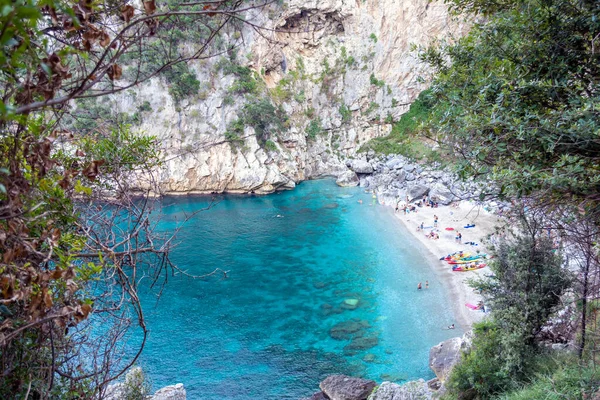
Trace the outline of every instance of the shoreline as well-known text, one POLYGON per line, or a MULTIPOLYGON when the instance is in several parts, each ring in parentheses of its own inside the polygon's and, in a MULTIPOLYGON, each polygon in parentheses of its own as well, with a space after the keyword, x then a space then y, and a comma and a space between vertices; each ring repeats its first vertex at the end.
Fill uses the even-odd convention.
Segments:
MULTIPOLYGON (((487 267, 475 271, 459 272, 454 272, 448 263, 439 259, 443 256, 460 250, 473 253, 477 251, 488 253, 482 239, 493 233, 495 227, 500 221, 500 217, 488 212, 471 202, 461 201, 457 207, 439 205, 439 208, 417 207, 418 212, 412 212, 406 215, 401 209, 393 215, 407 230, 409 234, 419 241, 428 254, 425 254, 431 269, 446 286, 447 293, 451 300, 451 310, 456 320, 455 324, 465 332, 469 331, 474 323, 483 319, 486 314, 480 310, 472 310, 465 306, 465 303, 477 304, 483 298, 467 284, 466 280, 490 273, 487 267), (433 227, 434 215, 439 216, 438 227, 417 231, 417 227, 422 223, 427 227, 433 227), (424 236, 433 229, 439 234, 440 239, 430 239, 424 236), (462 234, 462 245, 455 242, 455 237, 458 231, 462 234), (476 242, 477 246, 465 245, 465 242, 476 242), (468 224, 475 224, 474 228, 463 228, 468 224), (446 231, 445 227, 453 227, 454 231, 446 231)), ((381 205, 390 206, 389 204, 381 203, 381 205)))

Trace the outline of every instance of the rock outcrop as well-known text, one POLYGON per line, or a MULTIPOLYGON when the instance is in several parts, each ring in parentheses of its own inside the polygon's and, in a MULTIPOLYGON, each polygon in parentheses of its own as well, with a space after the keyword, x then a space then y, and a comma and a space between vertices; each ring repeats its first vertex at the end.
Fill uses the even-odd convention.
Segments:
POLYGON ((420 379, 416 381, 411 381, 401 385, 389 382, 384 382, 376 388, 368 399, 369 400, 431 400, 434 393, 423 379, 420 379))
POLYGON ((467 332, 463 337, 455 337, 442 342, 430 349, 429 360, 429 365, 441 383, 443 384, 448 377, 453 367, 460 361, 461 353, 471 345, 471 332, 467 332))
POLYGON ((147 400, 186 400, 187 396, 186 391, 183 384, 179 383, 174 385, 167 386, 158 390, 156 393, 147 400))
MULTIPOLYGON (((380 204, 395 206, 400 203, 420 201, 424 194, 430 199, 444 205, 456 200, 471 199, 478 199, 479 194, 485 191, 493 190, 495 184, 491 182, 462 181, 456 174, 436 163, 430 163, 426 165, 415 164, 405 157, 400 155, 377 156, 371 150, 364 159, 347 159, 345 163, 350 172, 354 172, 359 177, 359 185, 376 193, 380 204), (370 169, 373 173, 367 173, 370 169)), ((502 209, 509 209, 511 204, 494 201, 486 201, 483 205, 488 211, 497 212, 502 209)), ((353 175, 347 172, 342 174, 345 178, 353 175)))
POLYGON ((331 375, 321 382, 320 388, 327 397, 332 400, 366 400, 376 385, 374 381, 351 377, 343 375, 331 375))
MULTIPOLYGON (((142 85, 111 96, 110 105, 117 112, 142 115, 139 130, 158 139, 165 160, 155 177, 164 193, 249 192, 264 193, 291 188, 299 181, 326 176, 339 176, 346 171, 344 160, 357 154, 358 149, 370 139, 388 134, 391 129, 390 120, 397 120, 426 85, 421 78, 428 74, 410 45, 426 45, 437 37, 458 36, 467 31, 468 24, 451 18, 443 1, 419 0, 366 2, 350 0, 288 0, 283 8, 276 2, 263 9, 249 11, 244 19, 268 29, 259 33, 249 26, 238 32, 223 30, 222 41, 237 48, 233 62, 251 69, 264 88, 259 96, 246 96, 230 91, 238 78, 218 67, 219 58, 190 62, 190 66, 201 83, 199 93, 175 103, 164 80, 154 78, 142 85), (246 126, 239 145, 233 145, 226 135, 228 128, 240 115, 242 108, 255 97, 268 98, 288 115, 287 130, 269 137, 270 146, 258 141, 253 127, 246 126), (320 128, 320 133, 310 136, 305 132, 311 122, 320 128), (143 113, 138 107, 146 103, 143 113)), ((362 161, 353 166, 357 174, 370 173, 369 165, 362 161)))
POLYGON ((138 398, 143 398, 149 400, 186 400, 187 396, 186 391, 183 384, 181 383, 164 387, 155 392, 154 395, 148 396, 149 388, 143 372, 140 367, 135 367, 127 372, 124 382, 120 382, 109 385, 105 391, 102 398, 105 400, 118 400, 138 398))

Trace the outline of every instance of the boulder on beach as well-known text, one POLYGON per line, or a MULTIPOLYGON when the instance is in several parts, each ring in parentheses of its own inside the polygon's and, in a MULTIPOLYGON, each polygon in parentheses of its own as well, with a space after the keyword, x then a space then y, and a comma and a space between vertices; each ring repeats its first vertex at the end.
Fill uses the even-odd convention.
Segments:
POLYGON ((432 184, 430 189, 429 196, 437 201, 441 204, 446 205, 450 204, 455 198, 454 193, 444 185, 441 183, 437 182, 432 184))
POLYGON ((351 169, 358 174, 371 174, 375 171, 374 170, 371 164, 365 160, 352 160, 350 163, 350 169, 351 169))
POLYGON ((327 396, 330 400, 366 400, 376 385, 375 381, 341 375, 331 375, 321 382, 320 388, 327 396))
POLYGON ((408 187, 407 192, 408 197, 409 195, 409 200, 412 201, 420 199, 421 197, 429 192, 429 188, 427 186, 420 184, 413 184, 408 187))
POLYGON ((336 184, 339 186, 346 187, 357 186, 359 183, 359 179, 356 173, 353 171, 348 170, 344 172, 339 175, 337 181, 336 179, 336 184))

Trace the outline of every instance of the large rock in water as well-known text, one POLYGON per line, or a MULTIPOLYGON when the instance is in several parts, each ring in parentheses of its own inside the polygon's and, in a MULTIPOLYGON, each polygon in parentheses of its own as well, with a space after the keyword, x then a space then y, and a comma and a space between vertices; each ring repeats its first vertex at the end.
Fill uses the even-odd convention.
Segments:
POLYGON ((355 172, 349 170, 339 175, 338 179, 336 180, 336 184, 339 186, 345 187, 356 186, 359 184, 359 179, 355 172))
POLYGON ((377 388, 372 394, 369 400, 431 400, 433 397, 433 393, 429 388, 427 384, 422 378, 416 381, 411 381, 401 385, 389 382, 384 382, 380 385, 377 388))
POLYGON ((445 382, 452 369, 460 360, 461 350, 465 348, 467 344, 465 338, 455 337, 442 342, 430 349, 429 360, 429 365, 441 382, 445 382))
POLYGON ((343 375, 331 375, 321 382, 320 387, 323 392, 332 400, 366 400, 376 385, 374 381, 351 377, 343 375))

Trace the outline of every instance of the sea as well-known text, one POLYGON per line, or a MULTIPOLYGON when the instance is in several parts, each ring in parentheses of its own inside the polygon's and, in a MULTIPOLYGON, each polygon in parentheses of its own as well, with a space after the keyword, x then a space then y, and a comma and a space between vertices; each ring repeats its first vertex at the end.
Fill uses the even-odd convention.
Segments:
MULTIPOLYGON (((141 282, 140 293, 149 333, 147 344, 137 364, 143 368, 154 389, 183 382, 189 399, 211 400, 300 399, 318 391, 320 381, 330 374, 345 374, 374 380, 400 383, 420 378, 429 379, 435 377, 428 365, 429 348, 462 332, 443 329, 455 322, 449 295, 429 264, 432 257, 393 215, 393 208, 379 205, 373 195, 360 188, 341 188, 331 180, 301 182, 294 190, 267 195, 174 197, 163 199, 157 219, 158 229, 167 232, 180 228, 171 258, 183 273, 175 273, 162 288, 150 287, 150 280, 141 282), (213 275, 200 279, 188 276, 209 274, 216 270, 213 275), (416 290, 420 282, 424 289, 416 290)), ((130 340, 125 351, 134 355, 136 340, 130 340)))

